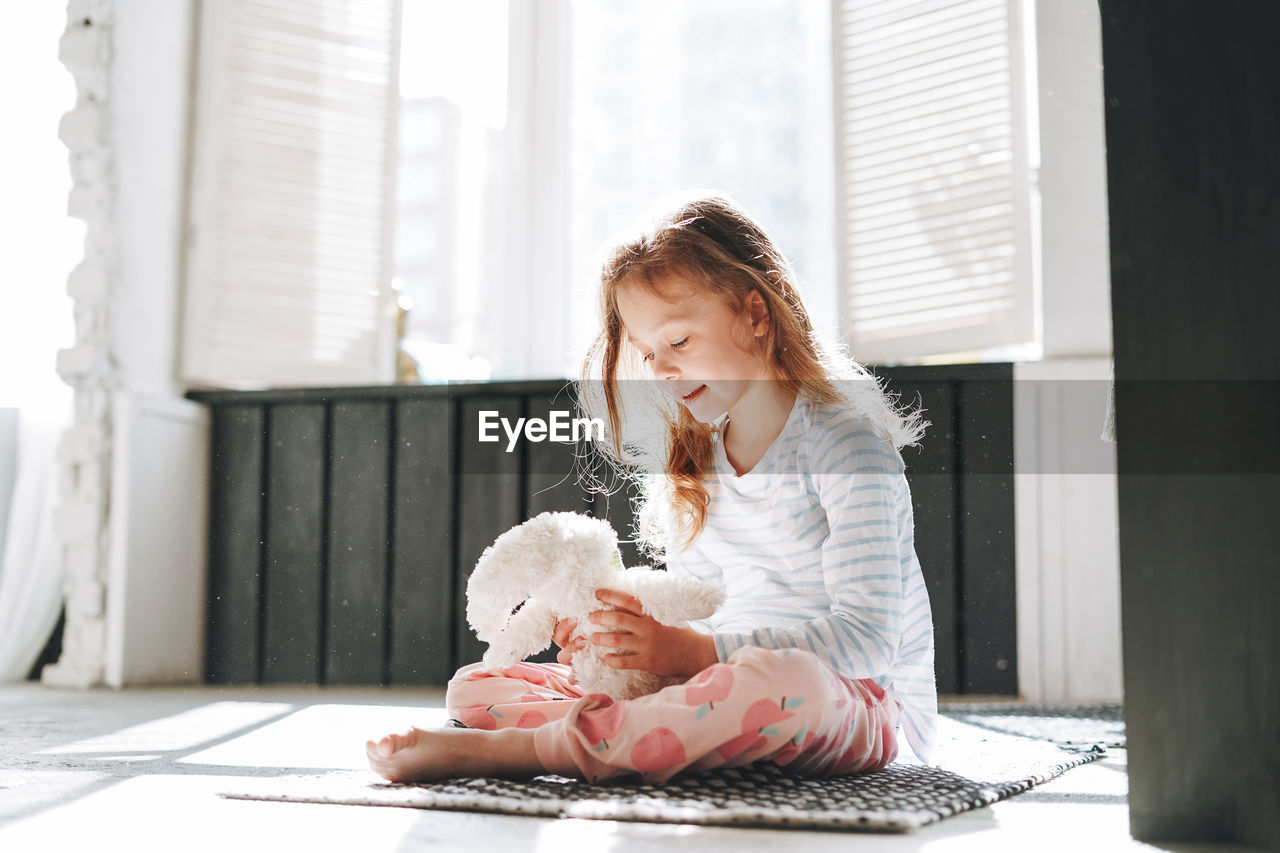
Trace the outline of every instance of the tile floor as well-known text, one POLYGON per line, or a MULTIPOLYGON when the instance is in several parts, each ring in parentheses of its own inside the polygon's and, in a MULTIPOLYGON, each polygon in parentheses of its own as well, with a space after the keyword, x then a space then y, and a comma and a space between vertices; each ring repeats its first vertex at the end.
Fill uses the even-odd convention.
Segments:
POLYGON ((801 850, 812 853, 858 848, 859 853, 1078 849, 1092 851, 1165 850, 1180 853, 1247 852, 1249 848, 1231 845, 1149 845, 1131 840, 1127 827, 1127 779, 1123 749, 1031 791, 987 808, 962 814, 902 836, 543 819, 389 808, 267 803, 221 799, 218 795, 234 777, 283 775, 321 768, 362 769, 365 738, 411 725, 443 722, 442 695, 431 691, 294 688, 187 688, 75 692, 23 684, 0 686, 0 851, 11 853, 94 850, 179 851, 331 850, 386 851, 532 851, 539 853, 696 850, 700 853, 801 850))

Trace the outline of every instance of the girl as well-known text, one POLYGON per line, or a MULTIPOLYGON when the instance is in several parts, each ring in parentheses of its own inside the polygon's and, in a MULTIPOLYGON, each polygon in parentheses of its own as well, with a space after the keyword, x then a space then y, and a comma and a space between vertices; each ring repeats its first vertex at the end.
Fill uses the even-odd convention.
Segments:
POLYGON ((468 729, 414 730, 366 744, 371 767, 394 782, 472 775, 533 776, 549 772, 594 781, 629 773, 660 782, 676 774, 769 759, 805 774, 829 774, 879 769, 895 759, 900 731, 921 760, 929 760, 936 715, 931 612, 913 542, 912 508, 899 447, 915 442, 924 429, 918 414, 902 415, 864 369, 820 344, 796 288, 794 273, 764 231, 727 197, 707 196, 684 204, 638 239, 617 249, 602 271, 602 330, 584 368, 585 403, 608 417, 608 458, 643 483, 639 539, 674 570, 720 585, 728 601, 712 618, 690 628, 666 627, 643 615, 634 598, 604 589, 592 621, 614 630, 592 634, 592 641, 619 650, 608 664, 689 679, 651 695, 620 702, 579 690, 566 663, 585 641, 567 621, 557 626, 558 664, 522 663, 499 674, 464 666, 450 683, 445 704, 468 729), (643 430, 646 413, 660 414, 660 430, 643 430), (641 370, 657 381, 621 382, 641 370))

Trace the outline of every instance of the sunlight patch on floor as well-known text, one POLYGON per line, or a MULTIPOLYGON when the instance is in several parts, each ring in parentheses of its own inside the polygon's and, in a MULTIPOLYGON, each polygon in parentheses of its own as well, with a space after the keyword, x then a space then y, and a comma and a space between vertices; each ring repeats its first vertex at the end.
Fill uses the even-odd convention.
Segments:
POLYGON ((533 853, 563 853, 567 851, 590 850, 594 853, 614 853, 622 850, 635 851, 641 840, 654 847, 686 841, 688 837, 707 832, 705 828, 688 825, 638 824, 623 824, 613 821, 575 820, 558 820, 537 823, 533 853))
POLYGON ((261 723, 292 710, 293 704, 229 701, 221 701, 202 706, 170 716, 146 722, 104 735, 42 750, 37 754, 58 755, 96 753, 109 753, 120 761, 119 753, 150 753, 180 751, 191 749, 261 723))
POLYGON ((284 849, 396 851, 418 815, 414 810, 336 806, 288 805, 226 800, 217 795, 226 785, 225 777, 197 776, 146 776, 126 780, 67 804, 17 821, 0 830, 0 851, 88 850, 110 849, 155 850, 208 851, 284 849))
MULTIPOLYGON (((52 771, 43 769, 23 770, 0 769, 0 822, 22 813, 20 809, 28 809, 72 801, 86 791, 103 784, 109 784, 110 775, 106 773, 63 769, 52 771)), ((0 844, 0 851, 21 850, 0 844)))
POLYGON ((1070 838, 1068 848, 1079 850, 1090 848, 1109 851, 1148 849, 1128 836, 1128 810, 1125 804, 1109 805, 1060 803, 1046 804, 1018 802, 1016 798, 991 805, 989 812, 993 819, 984 831, 941 839, 924 845, 920 850, 930 853, 988 853, 992 851, 1052 849, 1054 841, 1070 838))
POLYGON ((443 708, 415 708, 395 706, 325 704, 304 708, 284 718, 248 732, 241 736, 179 759, 179 763, 231 767, 296 768, 313 769, 368 769, 368 762, 365 756, 365 741, 414 726, 426 727, 443 725, 448 718, 443 708))

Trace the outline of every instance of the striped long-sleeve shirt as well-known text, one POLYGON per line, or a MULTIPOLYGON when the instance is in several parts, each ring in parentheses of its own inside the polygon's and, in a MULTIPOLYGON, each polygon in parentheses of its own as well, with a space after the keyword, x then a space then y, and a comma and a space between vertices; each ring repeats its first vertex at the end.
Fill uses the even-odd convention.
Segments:
POLYGON ((713 634, 717 653, 721 661, 742 646, 807 648, 842 676, 890 685, 903 705, 902 728, 915 754, 927 762, 935 740, 936 720, 933 631, 930 605, 914 546, 912 505, 902 458, 892 443, 876 434, 866 420, 847 408, 799 398, 781 432, 751 472, 738 477, 718 440, 714 446, 715 474, 707 483, 710 496, 707 525, 688 549, 668 554, 668 567, 725 589, 727 601, 718 612, 697 626, 713 634))

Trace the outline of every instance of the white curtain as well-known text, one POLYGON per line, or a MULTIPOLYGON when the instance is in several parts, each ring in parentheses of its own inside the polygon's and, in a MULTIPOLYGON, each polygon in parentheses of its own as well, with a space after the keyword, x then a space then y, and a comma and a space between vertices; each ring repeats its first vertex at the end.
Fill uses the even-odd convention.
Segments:
POLYGON ((27 408, 19 413, 16 474, 4 540, 3 560, 0 564, 0 682, 24 680, 53 632, 62 604, 62 575, 59 545, 53 531, 53 515, 57 500, 57 444, 65 425, 64 420, 48 413, 38 414, 27 408))
POLYGON ((59 118, 75 104, 75 84, 59 59, 59 40, 68 22, 65 3, 12 4, 0 35, 0 79, 22 83, 5 87, 2 96, 6 126, 0 139, 0 222, 4 250, 0 255, 0 407, 19 410, 16 474, 7 518, 0 517, 6 528, 0 566, 0 681, 25 678, 50 636, 62 604, 62 577, 59 547, 53 533, 53 514, 58 486, 56 446, 69 419, 70 392, 55 371, 57 351, 73 344, 72 305, 66 290, 68 274, 82 256, 83 225, 66 217, 71 183, 67 149, 58 139, 59 118))

